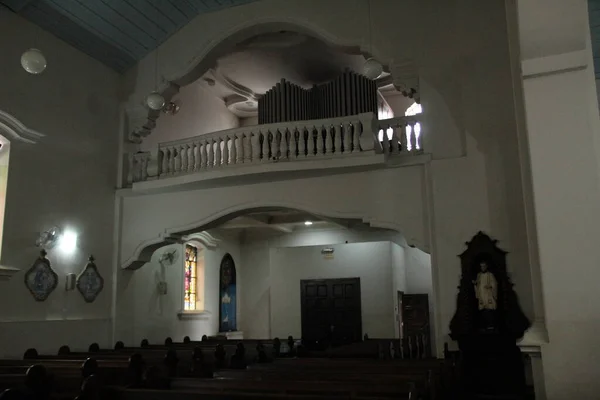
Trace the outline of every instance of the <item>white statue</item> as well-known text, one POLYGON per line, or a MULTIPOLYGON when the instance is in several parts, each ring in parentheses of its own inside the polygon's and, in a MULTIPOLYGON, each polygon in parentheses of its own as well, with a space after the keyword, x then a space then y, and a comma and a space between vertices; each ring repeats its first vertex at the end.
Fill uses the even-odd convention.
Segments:
POLYGON ((488 269, 488 264, 484 261, 480 261, 480 271, 477 275, 477 279, 473 282, 474 284, 475 294, 478 301, 478 310, 497 310, 497 281, 493 274, 488 269))

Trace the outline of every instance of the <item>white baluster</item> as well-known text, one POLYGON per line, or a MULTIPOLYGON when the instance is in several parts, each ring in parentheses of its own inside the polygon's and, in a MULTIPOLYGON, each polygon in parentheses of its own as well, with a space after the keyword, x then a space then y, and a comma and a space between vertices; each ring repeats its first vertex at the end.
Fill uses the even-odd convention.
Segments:
POLYGON ((417 145, 416 147, 417 142, 416 141, 415 126, 413 123, 410 136, 410 152, 413 153, 417 151, 417 145))
POLYGON ((246 152, 246 144, 245 146, 246 138, 246 134, 242 133, 241 132, 238 136, 238 142, 237 163, 239 164, 243 163, 247 160, 245 158, 246 152))
POLYGON ((353 144, 352 149, 352 153, 356 153, 360 152, 360 137, 359 139, 360 131, 360 123, 361 122, 357 121, 353 123, 352 124, 352 138, 353 136, 352 142, 353 144))
POLYGON ((315 156, 315 152, 314 133, 314 127, 310 126, 308 127, 307 144, 307 157, 311 157, 315 156))
POLYGON ((322 126, 317 128, 317 143, 316 141, 317 155, 321 157, 324 153, 323 133, 323 130, 327 128, 322 126))
POLYGON ((179 172, 185 173, 187 172, 188 166, 188 146, 186 145, 182 145, 181 147, 180 145, 181 165, 181 171, 179 172))
POLYGON ((231 138, 230 160, 230 164, 235 164, 238 162, 237 149, 238 142, 236 133, 235 135, 234 133, 231 138))
POLYGON ((194 143, 192 142, 187 145, 187 172, 191 172, 194 171, 195 162, 194 153, 194 143))
POLYGON ((174 168, 173 173, 178 175, 181 171, 182 163, 182 155, 181 146, 177 146, 173 148, 174 150, 174 168))
POLYGON ((217 137, 215 140, 216 145, 214 147, 214 167, 220 167, 222 163, 222 159, 221 142, 222 142, 221 138, 217 137))
POLYGON ((340 124, 336 124, 333 128, 334 140, 334 150, 336 154, 341 154, 342 152, 342 137, 341 126, 340 124))
POLYGON ((262 139, 262 157, 261 161, 264 162, 268 161, 269 157, 269 137, 271 136, 269 132, 263 133, 261 131, 262 139))
POLYGON ((297 157, 298 147, 296 139, 297 133, 296 127, 295 129, 294 127, 290 133, 290 151, 289 159, 296 159, 297 157))
POLYGON ((281 134, 279 146, 279 155, 280 159, 288 159, 288 132, 286 128, 281 134))
POLYGON ((222 161, 222 165, 225 166, 229 164, 229 148, 230 140, 229 136, 225 136, 223 139, 222 161))
POLYGON ((158 172, 157 176, 159 177, 165 174, 165 172, 167 156, 165 149, 158 148, 158 158, 157 162, 158 166, 158 172))
POLYGON ((325 126, 324 128, 326 137, 325 138, 325 154, 330 155, 333 153, 333 140, 332 135, 335 134, 335 129, 331 126, 325 126))
POLYGON ((282 138, 282 133, 277 130, 276 129, 272 136, 272 140, 270 148, 271 148, 271 158, 273 158, 277 159, 282 156, 281 155, 280 150, 280 145, 282 138))
POLYGON ((352 149, 352 145, 351 140, 352 140, 351 129, 351 125, 349 122, 345 122, 343 126, 344 134, 343 147, 344 145, 344 154, 350 154, 352 149))
POLYGON ((382 128, 382 143, 383 153, 386 154, 390 153, 390 142, 388 136, 387 130, 386 128, 382 128))
POLYGON ((173 147, 169 147, 169 174, 171 174, 171 175, 175 173, 175 157, 176 159, 175 148, 173 147))
POLYGON ((400 124, 398 130, 399 128, 400 140, 400 144, 401 152, 406 153, 408 152, 407 143, 408 143, 407 138, 408 125, 406 125, 400 124))
POLYGON ((148 171, 149 155, 147 154, 142 154, 141 157, 141 179, 142 181, 146 181, 148 177, 148 171))
POLYGON ((201 142, 197 141, 193 143, 192 151, 194 162, 193 167, 193 171, 198 171, 200 168, 201 159, 200 158, 200 143, 201 142))
POLYGON ((215 140, 212 138, 208 140, 207 147, 207 168, 213 168, 214 166, 215 159, 214 154, 214 148, 215 140))
POLYGON ((422 144, 423 138, 422 126, 419 122, 418 124, 417 122, 413 128, 413 132, 415 133, 416 139, 416 149, 419 153, 423 153, 423 148, 422 144), (420 135, 416 136, 416 132, 415 130, 417 126, 417 123, 419 127, 419 134, 420 135))
POLYGON ((306 132, 305 127, 300 127, 299 131, 298 132, 298 157, 301 158, 305 158, 306 156, 306 132))
POLYGON ((260 139, 262 136, 261 130, 257 132, 252 134, 250 138, 251 142, 251 161, 254 162, 260 162, 261 160, 261 150, 260 139))
POLYGON ((200 162, 200 169, 204 169, 207 168, 208 158, 207 160, 207 155, 208 145, 206 140, 201 140, 199 144, 200 162))

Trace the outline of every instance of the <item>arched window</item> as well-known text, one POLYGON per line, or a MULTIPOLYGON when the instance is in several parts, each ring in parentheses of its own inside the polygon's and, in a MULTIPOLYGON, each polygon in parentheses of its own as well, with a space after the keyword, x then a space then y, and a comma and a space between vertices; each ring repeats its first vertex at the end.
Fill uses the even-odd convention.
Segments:
MULTIPOLYGON (((405 111, 405 116, 413 116, 422 113, 422 106, 415 102, 405 111)), ((418 143, 419 143, 419 139, 421 132, 421 128, 420 123, 417 122, 414 126, 414 131, 416 139, 417 146, 417 150, 419 150, 418 143)), ((413 128, 411 126, 407 126, 406 131, 408 151, 412 150, 411 146, 410 137, 413 128)))
POLYGON ((230 254, 226 254, 223 258, 220 267, 220 288, 219 327, 219 332, 227 332, 236 331, 237 327, 237 312, 236 301, 237 297, 236 278, 236 270, 234 260, 230 254))
POLYGON ((184 288, 183 311, 200 311, 204 310, 204 252, 202 248, 199 248, 189 244, 185 244, 185 251, 184 278, 184 288))

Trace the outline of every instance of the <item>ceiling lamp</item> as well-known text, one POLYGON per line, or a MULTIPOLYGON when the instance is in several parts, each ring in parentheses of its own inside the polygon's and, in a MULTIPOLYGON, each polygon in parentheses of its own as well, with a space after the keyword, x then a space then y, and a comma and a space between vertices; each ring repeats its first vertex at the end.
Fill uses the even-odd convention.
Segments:
MULTIPOLYGON (((363 75, 369 79, 374 80, 380 77, 383 72, 383 67, 381 63, 374 58, 370 56, 366 61, 363 66, 363 75)), ((368 10, 368 30, 370 53, 373 54, 372 35, 372 29, 371 6, 371 0, 367 0, 368 10)))
POLYGON ((21 64, 25 71, 31 74, 35 74, 36 75, 42 73, 46 69, 47 63, 45 57, 41 51, 35 48, 31 48, 23 53, 21 57, 21 64))
POLYGON ((158 111, 162 110, 165 105, 165 99, 160 93, 156 92, 151 92, 146 98, 146 103, 148 107, 152 110, 158 111))
POLYGON ((365 63, 363 67, 363 73, 368 79, 374 80, 380 77, 383 72, 383 67, 380 62, 373 58, 369 58, 365 63))
POLYGON ((307 226, 309 226, 313 225, 313 222, 312 221, 306 221, 303 223, 307 226))
POLYGON ((157 39, 155 43, 155 73, 154 80, 155 90, 146 96, 146 104, 151 110, 158 111, 162 110, 166 103, 165 98, 159 93, 158 88, 158 56, 159 52, 158 39, 158 31, 157 33, 157 39))

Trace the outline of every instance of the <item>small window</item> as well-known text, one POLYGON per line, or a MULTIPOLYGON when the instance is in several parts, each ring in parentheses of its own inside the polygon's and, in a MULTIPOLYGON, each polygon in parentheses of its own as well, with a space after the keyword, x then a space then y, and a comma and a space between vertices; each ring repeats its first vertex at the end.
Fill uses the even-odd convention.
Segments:
POLYGON ((184 283, 184 304, 183 311, 202 311, 204 308, 204 255, 202 249, 198 249, 197 247, 187 244, 185 247, 184 283))

